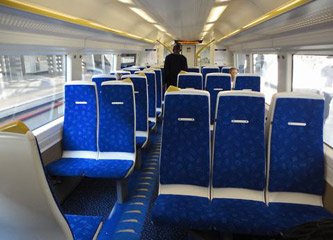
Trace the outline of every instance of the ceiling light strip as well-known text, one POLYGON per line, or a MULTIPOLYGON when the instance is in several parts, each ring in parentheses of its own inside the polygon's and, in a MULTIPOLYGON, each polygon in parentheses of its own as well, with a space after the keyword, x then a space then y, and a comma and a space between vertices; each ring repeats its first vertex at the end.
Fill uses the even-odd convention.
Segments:
POLYGON ((115 34, 120 36, 137 40, 144 41, 149 43, 153 43, 156 41, 131 34, 126 32, 111 28, 101 24, 91 21, 73 16, 56 11, 35 5, 29 4, 14 0, 1 0, 0 5, 27 12, 47 17, 55 19, 74 24, 94 29, 115 34))
POLYGON ((224 36, 217 40, 217 42, 219 42, 228 38, 238 33, 258 25, 271 19, 281 15, 296 8, 304 5, 308 3, 314 1, 312 0, 291 0, 279 7, 256 19, 243 27, 224 36))

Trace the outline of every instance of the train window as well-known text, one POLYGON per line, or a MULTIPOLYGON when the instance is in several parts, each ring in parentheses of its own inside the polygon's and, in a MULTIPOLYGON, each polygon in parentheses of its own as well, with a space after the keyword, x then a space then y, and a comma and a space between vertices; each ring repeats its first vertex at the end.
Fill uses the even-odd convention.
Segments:
POLYGON ((86 55, 82 55, 82 79, 85 80, 91 80, 92 75, 101 74, 107 74, 111 72, 109 71, 114 71, 116 66, 115 61, 115 55, 113 54, 90 54, 86 55))
POLYGON ((332 101, 333 95, 333 56, 311 55, 293 55, 293 80, 292 87, 293 91, 303 91, 309 92, 318 93, 323 95, 325 99, 324 114, 324 141, 333 148, 333 105, 332 101))
POLYGON ((238 69, 239 73, 246 73, 247 66, 248 62, 247 64, 247 58, 246 54, 236 54, 235 57, 236 57, 235 62, 236 62, 236 66, 238 69))
POLYGON ((65 82, 65 55, 28 55, 16 56, 0 55, 0 126, 14 120, 20 120, 26 123, 29 128, 33 130, 63 115, 63 86, 65 82))
POLYGON ((278 74, 278 63, 277 54, 253 54, 253 69, 254 73, 260 75, 261 77, 261 90, 265 95, 265 100, 267 104, 270 104, 273 94, 277 92, 278 74))

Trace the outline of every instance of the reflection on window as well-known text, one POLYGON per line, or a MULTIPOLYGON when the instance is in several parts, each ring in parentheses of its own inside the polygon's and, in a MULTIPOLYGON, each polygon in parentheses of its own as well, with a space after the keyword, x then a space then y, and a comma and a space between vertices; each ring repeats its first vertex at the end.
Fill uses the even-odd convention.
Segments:
POLYGON ((277 92, 278 74, 278 69, 277 54, 254 54, 253 57, 253 63, 254 73, 260 75, 261 77, 261 90, 265 95, 265 102, 269 104, 270 104, 272 96, 277 92))
POLYGON ((32 130, 58 118, 63 115, 63 86, 65 82, 65 55, 22 56, 8 56, 0 55, 0 126, 14 120, 22 120, 32 130))
POLYGON ((333 95, 333 56, 303 55, 294 55, 293 58, 293 86, 292 84, 293 91, 298 91, 307 92, 318 93, 323 95, 325 99, 324 116, 324 141, 332 147, 333 147, 333 105, 332 101, 333 95))
POLYGON ((247 58, 246 54, 236 54, 236 68, 237 68, 239 73, 244 73, 248 72, 246 70, 248 66, 247 59, 247 58))
POLYGON ((114 62, 116 57, 112 54, 90 54, 88 55, 83 55, 82 60, 82 79, 85 80, 91 80, 92 75, 101 74, 107 74, 111 71, 115 70, 115 66, 114 62))

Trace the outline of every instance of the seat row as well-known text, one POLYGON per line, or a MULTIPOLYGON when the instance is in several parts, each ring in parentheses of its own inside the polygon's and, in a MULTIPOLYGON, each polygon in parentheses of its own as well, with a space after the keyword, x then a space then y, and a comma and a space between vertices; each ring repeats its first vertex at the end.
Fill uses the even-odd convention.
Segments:
POLYGON ((185 72, 179 74, 177 83, 179 88, 187 88, 202 89, 207 90, 210 94, 211 104, 210 102, 211 108, 211 120, 212 124, 215 115, 215 111, 217 94, 221 91, 240 90, 250 90, 260 92, 260 76, 255 75, 251 74, 237 74, 235 81, 235 85, 232 89, 231 75, 227 73, 208 73, 204 79, 202 73, 189 73, 185 72), (203 79, 205 80, 203 86, 203 79))
POLYGON ((331 214, 323 208, 322 196, 324 192, 323 119, 324 100, 318 95, 290 93, 278 93, 273 98, 268 120, 269 121, 268 142, 265 142, 265 102, 263 94, 249 91, 218 92, 212 144, 210 133, 210 97, 207 91, 171 88, 165 94, 165 103, 160 165, 159 193, 153 209, 153 219, 156 224, 175 224, 197 229, 215 229, 221 231, 245 234, 273 235, 297 225, 326 218, 333 218, 331 214))

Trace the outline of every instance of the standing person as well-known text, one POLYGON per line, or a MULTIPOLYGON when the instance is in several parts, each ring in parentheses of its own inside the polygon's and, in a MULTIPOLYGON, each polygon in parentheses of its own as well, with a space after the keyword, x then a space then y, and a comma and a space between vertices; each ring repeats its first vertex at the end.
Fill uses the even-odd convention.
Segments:
POLYGON ((180 44, 176 44, 173 48, 173 53, 169 54, 165 59, 164 69, 165 75, 165 81, 166 87, 169 87, 170 85, 177 86, 177 77, 180 71, 186 71, 188 70, 187 61, 186 57, 180 54, 180 53, 182 49, 180 44))
POLYGON ((229 69, 229 73, 231 76, 231 88, 234 89, 235 87, 235 80, 238 73, 238 69, 234 67, 232 67, 229 69))

